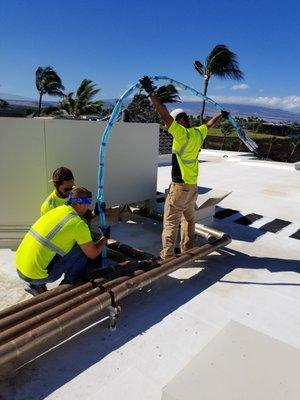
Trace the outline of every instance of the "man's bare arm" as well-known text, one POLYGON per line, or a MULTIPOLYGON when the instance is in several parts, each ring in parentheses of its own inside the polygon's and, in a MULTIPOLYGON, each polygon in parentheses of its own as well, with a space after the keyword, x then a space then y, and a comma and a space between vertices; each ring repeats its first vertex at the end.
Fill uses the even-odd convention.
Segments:
POLYGON ((105 245, 107 241, 108 240, 104 237, 103 237, 98 240, 100 241, 94 242, 93 241, 80 245, 80 247, 81 249, 88 258, 95 259, 101 252, 105 245))
POLYGON ((152 103, 156 110, 159 114, 167 127, 168 128, 170 127, 173 121, 173 119, 169 113, 168 109, 166 107, 155 95, 151 94, 149 94, 149 98, 150 98, 152 103))
POLYGON ((206 123, 207 128, 211 128, 215 126, 221 119, 223 114, 219 113, 217 114, 206 123))

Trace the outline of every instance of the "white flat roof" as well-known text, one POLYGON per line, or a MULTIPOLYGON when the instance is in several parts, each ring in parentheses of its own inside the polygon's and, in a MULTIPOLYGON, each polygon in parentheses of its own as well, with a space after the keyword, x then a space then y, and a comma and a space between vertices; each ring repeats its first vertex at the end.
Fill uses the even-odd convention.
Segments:
MULTIPOLYGON (((20 371, 19 375, 11 381, 0 384, 0 394, 5 400, 38 399, 119 399, 161 399, 162 388, 197 355, 212 338, 232 320, 240 323, 295 347, 300 347, 300 291, 300 240, 289 237, 300 228, 300 171, 296 171, 291 164, 265 162, 252 159, 247 154, 204 150, 200 156, 199 186, 232 191, 220 204, 223 209, 230 208, 240 212, 230 217, 215 221, 215 226, 233 236, 233 242, 224 249, 175 272, 124 300, 116 332, 110 332, 107 328, 107 322, 97 324, 41 357, 20 371), (292 222, 278 233, 264 232, 258 228, 275 219, 292 222), (233 222, 240 216, 252 213, 259 214, 263 217, 247 227, 233 222)), ((123 242, 157 254, 160 248, 161 224, 146 219, 142 226, 133 221, 116 225, 112 229, 113 237, 123 242)), ((24 299, 22 284, 14 272, 13 263, 14 252, 1 248, 0 308, 24 299)), ((169 186, 171 169, 166 157, 162 157, 166 162, 158 170, 158 190, 162 191, 169 186)))

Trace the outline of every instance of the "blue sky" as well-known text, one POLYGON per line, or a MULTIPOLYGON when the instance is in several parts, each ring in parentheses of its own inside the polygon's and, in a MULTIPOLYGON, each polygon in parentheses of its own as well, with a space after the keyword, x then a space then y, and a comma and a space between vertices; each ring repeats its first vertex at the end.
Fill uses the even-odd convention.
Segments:
POLYGON ((211 49, 217 44, 225 44, 238 55, 238 60, 245 75, 243 86, 232 88, 237 82, 211 79, 208 94, 218 100, 271 106, 300 112, 300 47, 299 0, 279 1, 216 0, 212 2, 196 0, 176 1, 163 0, 145 1, 140 0, 114 1, 74 0, 45 2, 33 0, 0 0, 0 93, 11 93, 33 98, 37 97, 34 78, 36 67, 51 65, 60 74, 67 91, 75 91, 83 78, 91 78, 101 89, 100 98, 117 98, 129 85, 135 83, 142 75, 166 75, 200 89, 202 85, 201 77, 193 69, 193 59, 204 60, 211 49))

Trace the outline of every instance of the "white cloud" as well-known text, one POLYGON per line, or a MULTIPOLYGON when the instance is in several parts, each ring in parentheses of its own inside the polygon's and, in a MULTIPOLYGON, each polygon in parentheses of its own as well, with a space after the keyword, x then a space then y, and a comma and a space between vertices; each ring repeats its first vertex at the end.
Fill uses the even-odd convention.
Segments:
POLYGON ((251 105, 263 106, 273 108, 280 108, 293 111, 300 111, 300 96, 271 97, 265 96, 252 97, 248 96, 212 96, 217 102, 224 103, 242 104, 251 105))
POLYGON ((232 86, 231 89, 234 90, 241 90, 248 89, 249 87, 249 85, 247 84, 236 84, 232 86))
MULTIPOLYGON (((252 97, 250 96, 218 96, 207 94, 214 100, 220 103, 222 103, 252 105, 267 107, 272 108, 278 108, 292 111, 296 112, 300 112, 300 96, 271 97, 265 96, 252 97)), ((196 102, 200 101, 200 98, 192 95, 184 95, 184 94, 180 96, 182 101, 189 101, 196 102)))

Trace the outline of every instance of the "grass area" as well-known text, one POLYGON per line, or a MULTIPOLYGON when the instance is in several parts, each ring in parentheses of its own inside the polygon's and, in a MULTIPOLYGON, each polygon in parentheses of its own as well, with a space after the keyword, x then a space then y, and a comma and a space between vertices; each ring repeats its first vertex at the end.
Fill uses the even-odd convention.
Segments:
MULTIPOLYGON (((279 136, 268 133, 269 134, 261 133, 256 133, 249 130, 246 130, 247 135, 253 139, 270 139, 271 137, 275 137, 278 139, 282 140, 287 138, 283 136, 279 136)), ((208 136, 218 136, 222 137, 224 136, 220 128, 210 128, 208 132, 208 136)), ((235 131, 228 137, 233 137, 237 135, 235 131)))
MULTIPOLYGON (((274 141, 274 135, 258 134, 251 135, 251 133, 247 132, 258 145, 258 156, 263 159, 285 162, 296 162, 300 160, 300 146, 294 147, 288 137, 276 136, 274 141)), ((238 151, 249 151, 245 145, 240 140, 236 134, 233 134, 224 139, 224 137, 218 128, 215 132, 210 132, 205 141, 205 148, 212 149, 238 151)))

